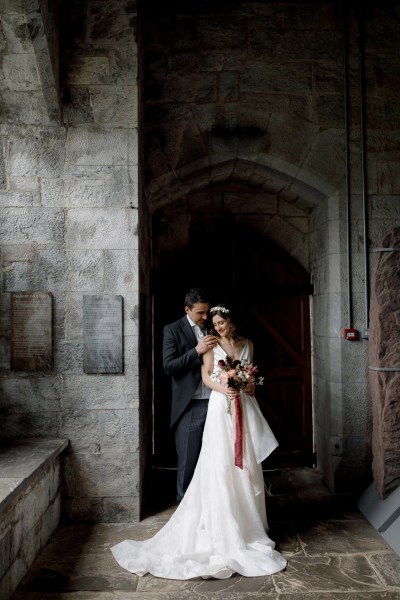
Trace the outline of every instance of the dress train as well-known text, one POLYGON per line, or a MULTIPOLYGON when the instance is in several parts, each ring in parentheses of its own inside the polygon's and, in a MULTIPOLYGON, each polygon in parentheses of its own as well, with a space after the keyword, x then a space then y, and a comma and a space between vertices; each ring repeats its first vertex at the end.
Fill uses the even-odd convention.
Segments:
MULTIPOLYGON (((171 518, 156 535, 145 541, 124 540, 111 549, 116 560, 124 569, 141 576, 149 572, 158 577, 182 580, 198 577, 224 579, 229 577, 235 572, 248 577, 267 575, 283 570, 286 566, 286 559, 274 549, 275 543, 268 537, 263 474, 261 463, 279 444, 264 418, 254 397, 241 393, 244 437, 243 452, 243 470, 235 466, 231 415, 226 412, 226 396, 214 390, 211 393, 200 456, 192 480, 184 497, 171 518)), ((214 363, 227 356, 218 345, 214 351, 214 363)), ((246 345, 241 357, 246 359, 246 345)))

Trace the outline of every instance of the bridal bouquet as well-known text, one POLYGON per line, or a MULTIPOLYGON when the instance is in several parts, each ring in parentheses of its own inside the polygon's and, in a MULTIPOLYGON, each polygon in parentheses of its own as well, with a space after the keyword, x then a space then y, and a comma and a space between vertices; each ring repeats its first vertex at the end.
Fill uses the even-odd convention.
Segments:
MULTIPOLYGON (((262 385, 265 378, 258 375, 258 367, 245 361, 238 360, 234 360, 227 355, 226 360, 218 360, 218 370, 214 371, 211 377, 223 385, 236 390, 239 392, 246 389, 248 385, 252 384, 257 385, 262 385)), ((227 404, 227 410, 228 414, 232 414, 231 400, 228 397, 227 404)))

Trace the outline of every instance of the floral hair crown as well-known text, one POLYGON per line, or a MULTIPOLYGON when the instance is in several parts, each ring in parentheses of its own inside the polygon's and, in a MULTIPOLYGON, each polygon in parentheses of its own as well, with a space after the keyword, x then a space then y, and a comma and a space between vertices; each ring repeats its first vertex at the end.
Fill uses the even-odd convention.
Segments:
POLYGON ((213 307, 210 309, 210 313, 216 312, 219 311, 223 313, 228 313, 230 312, 229 309, 226 308, 218 305, 218 306, 213 307))

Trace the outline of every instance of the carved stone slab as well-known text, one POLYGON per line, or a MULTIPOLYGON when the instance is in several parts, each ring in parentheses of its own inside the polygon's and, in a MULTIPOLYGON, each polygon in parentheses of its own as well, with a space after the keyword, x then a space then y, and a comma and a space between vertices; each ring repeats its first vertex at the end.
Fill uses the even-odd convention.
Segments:
POLYGON ((18 371, 42 371, 51 370, 53 365, 52 324, 52 294, 37 292, 13 292, 11 296, 11 370, 18 371))
POLYGON ((83 295, 83 338, 84 342, 83 357, 83 369, 86 374, 114 374, 123 372, 123 301, 122 296, 112 295, 83 295))
POLYGON ((393 490, 400 486, 400 375, 400 307, 399 303, 400 291, 399 271, 400 267, 400 227, 396 227, 382 241, 371 286, 370 332, 369 337, 369 377, 371 394, 373 423, 372 440, 373 461, 372 466, 374 482, 380 498, 386 499, 393 490))

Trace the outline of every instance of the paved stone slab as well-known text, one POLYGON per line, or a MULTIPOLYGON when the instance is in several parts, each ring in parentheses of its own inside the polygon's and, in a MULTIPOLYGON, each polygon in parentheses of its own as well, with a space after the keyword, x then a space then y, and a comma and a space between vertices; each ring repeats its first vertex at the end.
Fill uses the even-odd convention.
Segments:
MULTIPOLYGON (((400 560, 392 551, 387 553, 382 553, 370 555, 368 558, 370 562, 379 574, 383 582, 389 587, 400 588, 400 560)), ((399 590, 399 599, 400 597, 400 589, 399 590)))
POLYGON ((274 576, 276 589, 281 593, 328 592, 384 591, 386 586, 381 581, 366 557, 361 555, 347 555, 345 556, 294 557, 289 561, 286 571, 274 576))
POLYGON ((162 523, 153 522, 152 524, 141 522, 136 523, 88 525, 75 525, 62 528, 46 548, 42 555, 43 563, 47 557, 62 556, 79 556, 86 553, 93 554, 99 554, 109 551, 110 547, 125 539, 134 539, 139 540, 146 539, 154 535, 161 528, 162 523))
POLYGON ((137 577, 120 568, 116 568, 116 564, 111 552, 103 551, 102 555, 86 553, 79 557, 63 556, 48 556, 40 558, 22 581, 19 589, 24 590, 45 592, 50 591, 105 591, 110 590, 135 591, 137 586, 137 577))
POLYGON ((347 521, 315 522, 317 523, 307 522, 295 523, 295 529, 299 537, 306 554, 309 556, 340 555, 358 552, 362 553, 380 550, 387 551, 387 545, 382 538, 368 522, 364 521, 353 521, 349 520, 347 521))

